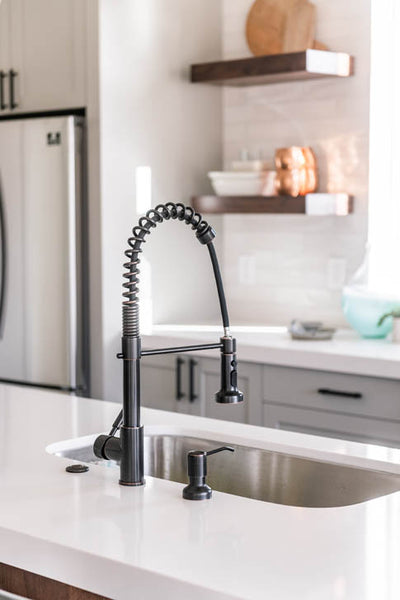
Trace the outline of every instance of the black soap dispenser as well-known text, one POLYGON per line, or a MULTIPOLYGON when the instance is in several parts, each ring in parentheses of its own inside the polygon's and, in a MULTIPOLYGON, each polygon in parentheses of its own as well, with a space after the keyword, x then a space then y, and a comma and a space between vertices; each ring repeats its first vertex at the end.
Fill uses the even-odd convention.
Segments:
POLYGON ((194 450, 189 452, 187 457, 189 484, 183 490, 183 498, 189 500, 199 500, 210 499, 212 495, 212 488, 206 484, 207 468, 207 457, 214 454, 224 451, 234 452, 234 448, 228 446, 224 446, 210 451, 194 450))

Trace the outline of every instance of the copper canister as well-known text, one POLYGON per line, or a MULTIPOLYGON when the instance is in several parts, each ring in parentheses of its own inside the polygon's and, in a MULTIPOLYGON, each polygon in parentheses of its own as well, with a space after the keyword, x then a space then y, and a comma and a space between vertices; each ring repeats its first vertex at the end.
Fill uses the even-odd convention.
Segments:
POLYGON ((277 172, 277 192, 281 195, 289 195, 294 197, 316 191, 318 183, 316 158, 313 150, 309 147, 301 147, 294 146, 287 148, 281 148, 276 150, 275 155, 275 161, 277 172))

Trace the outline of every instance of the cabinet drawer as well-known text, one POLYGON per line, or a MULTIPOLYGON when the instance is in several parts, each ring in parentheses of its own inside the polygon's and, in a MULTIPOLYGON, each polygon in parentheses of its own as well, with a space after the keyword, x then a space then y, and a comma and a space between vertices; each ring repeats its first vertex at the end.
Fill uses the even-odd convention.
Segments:
POLYGON ((400 420, 400 381, 320 371, 271 366, 265 366, 263 374, 263 396, 265 402, 288 404, 294 406, 312 408, 324 411, 331 411, 350 414, 400 420))
POLYGON ((273 428, 321 436, 355 441, 365 443, 370 443, 398 448, 400 444, 400 423, 388 421, 381 419, 366 418, 327 412, 304 408, 270 404, 263 404, 264 425, 273 428))

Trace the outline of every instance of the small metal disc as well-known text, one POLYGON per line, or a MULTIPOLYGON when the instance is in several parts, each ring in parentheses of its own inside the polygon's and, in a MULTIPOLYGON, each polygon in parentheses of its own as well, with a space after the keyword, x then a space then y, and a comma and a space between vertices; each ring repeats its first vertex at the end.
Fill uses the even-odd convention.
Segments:
POLYGON ((74 464, 67 466, 65 470, 70 473, 83 473, 89 471, 89 466, 82 464, 74 464))

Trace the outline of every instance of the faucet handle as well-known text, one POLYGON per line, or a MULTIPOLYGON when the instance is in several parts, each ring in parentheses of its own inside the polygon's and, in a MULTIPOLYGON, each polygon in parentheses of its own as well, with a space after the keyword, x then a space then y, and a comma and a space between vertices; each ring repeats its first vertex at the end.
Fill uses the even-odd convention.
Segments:
POLYGON ((208 456, 224 451, 228 451, 233 452, 235 451, 234 448, 233 448, 229 446, 222 446, 222 447, 206 452, 207 457, 208 456))
POLYGON ((224 451, 235 452, 234 448, 227 446, 223 446, 210 451, 196 450, 190 451, 187 456, 189 484, 183 490, 183 498, 189 500, 199 500, 210 499, 212 495, 212 489, 206 484, 207 466, 207 457, 214 454, 224 451))

